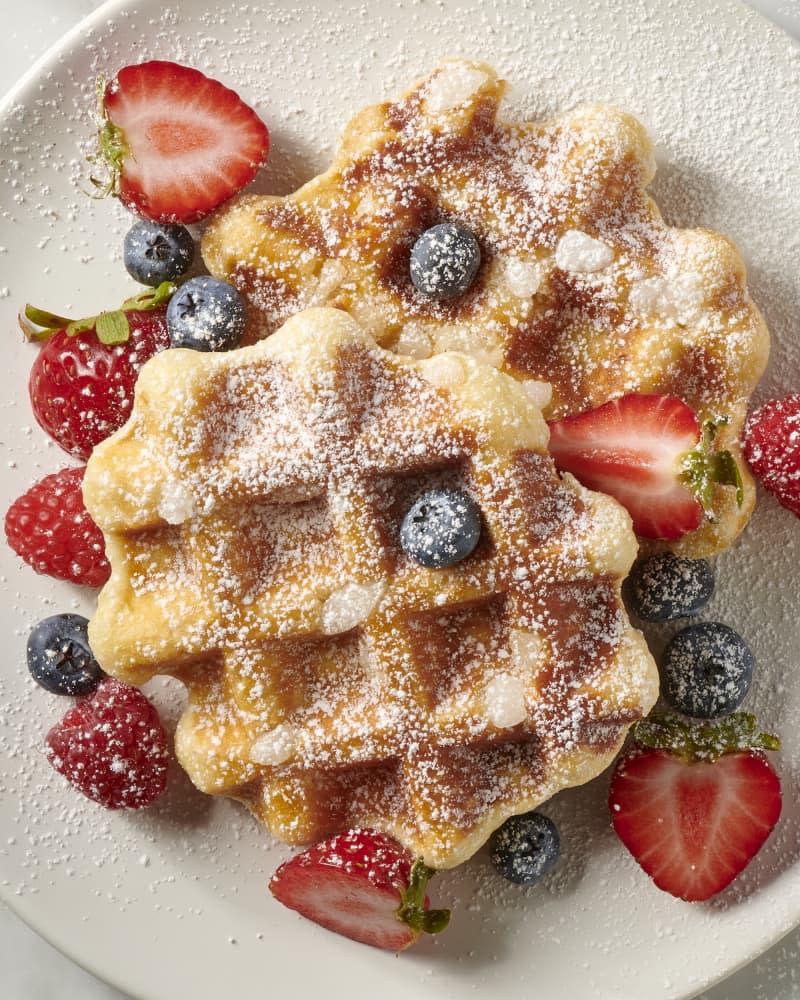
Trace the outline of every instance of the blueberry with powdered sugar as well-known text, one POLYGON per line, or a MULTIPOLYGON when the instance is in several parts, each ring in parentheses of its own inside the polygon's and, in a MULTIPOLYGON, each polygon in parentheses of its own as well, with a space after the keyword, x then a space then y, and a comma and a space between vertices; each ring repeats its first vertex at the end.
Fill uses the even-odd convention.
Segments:
POLYGON ((236 288, 228 282, 209 276, 199 276, 189 280, 174 294, 169 303, 166 316, 171 345, 203 351, 226 351, 238 346, 245 328, 246 312, 244 301, 236 288))
POLYGON ((473 282, 481 261, 480 247, 473 234, 466 228, 453 223, 442 223, 427 230, 418 238, 412 248, 410 262, 410 272, 411 280, 416 289, 428 297, 443 300, 454 298, 464 293, 473 282))
POLYGON ((123 247, 123 264, 133 279, 146 285, 155 287, 166 281, 173 281, 187 272, 192 265, 195 250, 193 237, 186 227, 176 224, 159 224, 146 219, 139 219, 131 228, 125 236, 123 247))
POLYGON ((544 813, 530 812, 523 815, 511 817, 502 824, 491 837, 489 845, 491 861, 498 872, 506 879, 516 884, 531 885, 538 883, 556 864, 560 855, 560 837, 556 825, 544 813))
POLYGON ((428 491, 418 498, 403 519, 400 532, 401 545, 406 554, 423 566, 436 569, 448 567, 468 557, 478 544, 481 531, 481 515, 479 507, 468 494, 461 490, 441 488, 428 491))
POLYGON ((636 562, 623 587, 623 594, 631 611, 643 620, 650 622, 664 622, 697 614, 708 602, 714 592, 714 574, 710 563, 705 560, 694 560, 679 557, 670 552, 661 552, 636 562))
POLYGON ((70 613, 60 613, 49 617, 39 622, 30 632, 27 643, 27 663, 32 678, 42 687, 51 693, 78 697, 90 694, 106 675, 97 662, 90 648, 88 638, 88 620, 81 615, 70 613))
POLYGON ((732 713, 740 706, 750 687, 754 662, 752 653, 742 637, 728 626, 718 622, 702 622, 684 628, 674 636, 665 649, 661 665, 662 692, 665 698, 677 711, 694 718, 715 719, 732 713))

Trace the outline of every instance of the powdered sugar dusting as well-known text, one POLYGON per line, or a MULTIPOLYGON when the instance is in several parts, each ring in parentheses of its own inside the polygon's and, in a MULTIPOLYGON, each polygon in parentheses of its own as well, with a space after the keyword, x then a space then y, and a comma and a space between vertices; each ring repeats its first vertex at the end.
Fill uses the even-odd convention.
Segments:
MULTIPOLYGON (((524 10, 499 0, 465 15, 447 3, 288 9, 224 2, 208 9, 140 3, 84 32, 73 56, 60 57, 6 114, 1 150, 5 165, 2 225, 6 329, 13 330, 16 307, 27 299, 79 316, 118 302, 134 288, 121 271, 120 248, 128 217, 113 205, 86 202, 86 168, 75 145, 88 135, 95 74, 150 55, 187 61, 226 80, 257 106, 272 128, 273 158, 255 189, 285 193, 326 167, 343 124, 360 107, 399 92, 451 53, 487 60, 515 84, 508 105, 522 117, 540 119, 587 101, 608 101, 639 116, 657 142, 658 171, 650 188, 671 225, 711 227, 731 235, 748 259, 750 289, 774 335, 771 367, 757 394, 762 399, 797 389, 798 241, 798 103, 785 98, 796 88, 797 50, 738 5, 630 2, 534 4, 524 10)), ((490 998, 501 988, 585 997, 616 996, 626 988, 664 998, 693 993, 763 947, 796 920, 800 749, 796 677, 798 522, 765 497, 736 549, 717 559, 718 591, 706 614, 738 627, 759 661, 748 705, 785 737, 779 764, 787 792, 784 818, 760 857, 716 904, 693 908, 659 894, 617 844, 605 819, 604 781, 558 795, 545 808, 562 830, 562 865, 537 889, 516 891, 497 879, 483 856, 433 883, 433 892, 457 913, 448 935, 402 960, 371 954, 384 989, 436 996, 465 991, 490 998)), ((282 956, 295 955, 297 933, 310 934, 319 969, 355 984, 369 981, 359 949, 286 919, 264 900, 264 878, 285 852, 268 843, 244 811, 195 794, 176 769, 167 800, 142 817, 111 816, 65 792, 39 756, 43 731, 64 711, 26 681, 20 652, 1 678, 3 774, 2 894, 70 948, 64 927, 79 927, 84 957, 142 994, 152 987, 156 952, 158 981, 169 988, 169 953, 180 966, 172 995, 185 985, 185 969, 197 968, 197 996, 209 984, 261 981, 267 960, 274 989, 297 989, 282 956)), ((2 441, 5 505, 62 459, 32 427, 24 387, 32 352, 21 345, 9 351, 10 393, 3 403, 7 431, 2 441)), ((47 613, 93 603, 6 560, 3 564, 9 643, 21 652, 29 625, 47 613)), ((173 723, 182 703, 176 685, 150 687, 173 723)), ((757 995, 773 997, 768 982, 757 995)))
POLYGON ((612 247, 582 231, 573 229, 566 232, 560 239, 556 247, 555 257, 557 266, 566 271, 581 273, 589 273, 601 270, 608 266, 614 259, 614 252, 612 247))
POLYGON ((560 480, 545 450, 545 423, 515 379, 464 355, 439 355, 415 363, 381 350, 344 311, 322 309, 302 311, 266 341, 225 355, 165 352, 143 371, 133 422, 95 450, 83 481, 87 507, 109 538, 115 572, 90 625, 91 646, 105 670, 138 681, 158 672, 177 673, 190 689, 190 706, 177 731, 178 757, 200 789, 244 798, 269 828, 291 843, 318 840, 348 826, 376 824, 439 868, 463 862, 509 812, 531 807, 558 788, 587 780, 614 754, 629 724, 648 710, 655 698, 655 669, 643 645, 638 659, 617 663, 628 628, 617 587, 633 559, 635 543, 627 516, 614 517, 572 480, 560 480), (482 533, 474 552, 440 572, 410 557, 399 528, 414 500, 438 484, 467 494, 478 507, 482 533), (178 532, 165 532, 157 489, 167 466, 195 500, 178 532), (145 556, 150 573, 131 575, 130 565, 145 556), (538 646, 518 640, 521 633, 542 636, 538 646))

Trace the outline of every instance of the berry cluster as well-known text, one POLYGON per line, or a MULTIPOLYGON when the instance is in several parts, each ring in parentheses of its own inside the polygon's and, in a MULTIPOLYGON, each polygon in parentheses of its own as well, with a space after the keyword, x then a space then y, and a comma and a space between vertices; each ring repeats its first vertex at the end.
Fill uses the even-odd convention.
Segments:
MULTIPOLYGON (((225 351, 238 345, 246 325, 243 300, 233 286, 202 274, 186 279, 195 258, 194 238, 184 224, 199 221, 250 181, 267 156, 268 132, 254 111, 224 86, 187 67, 165 61, 152 61, 125 68, 103 89, 99 146, 110 171, 106 188, 139 216, 125 237, 122 260, 130 275, 148 288, 116 309, 75 321, 28 305, 20 322, 27 339, 43 342, 30 371, 29 392, 33 415, 48 435, 69 454, 85 463, 97 446, 129 420, 140 368, 157 352, 174 347, 225 351)), ((46 757, 53 767, 89 798, 111 809, 145 807, 165 790, 168 756, 166 736, 155 709, 140 690, 106 676, 90 650, 87 619, 75 614, 57 614, 42 621, 30 633, 26 652, 31 677, 50 693, 82 698, 46 736, 46 757)), ((89 587, 101 587, 111 575, 103 537, 83 504, 82 487, 85 465, 47 475, 12 504, 5 516, 5 534, 11 548, 37 572, 89 587)))
MULTIPOLYGON (((634 743, 618 760, 610 783, 609 804, 614 829, 645 871, 661 889, 688 901, 704 900, 723 890, 757 854, 782 812, 780 780, 763 752, 780 746, 775 738, 756 732, 754 717, 736 712, 749 692, 754 663, 750 648, 734 630, 719 621, 701 621, 680 628, 666 645, 660 664, 663 697, 676 712, 702 723, 690 723, 677 716, 653 716, 633 728, 634 743)), ((637 561, 623 588, 630 610, 644 622, 665 623, 694 616, 701 612, 714 592, 714 573, 708 561, 683 559, 667 551, 637 561)))
MULTIPOLYGON (((202 219, 251 181, 268 154, 269 135, 259 117, 230 90, 193 69, 161 60, 124 67, 102 90, 99 138, 108 178, 95 182, 139 216, 124 239, 124 268, 148 290, 111 311, 75 321, 28 306, 22 328, 30 339, 44 341, 30 372, 29 391, 33 413, 43 429, 68 453, 85 463, 93 449, 127 421, 140 368, 157 352, 171 348, 226 352, 240 345, 246 329, 245 303, 234 285, 204 274, 194 274, 195 242, 186 226, 202 219)), ((726 886, 761 847, 781 812, 780 784, 763 751, 777 749, 777 739, 756 732, 752 717, 736 713, 750 689, 754 659, 745 641, 727 626, 714 621, 693 623, 675 633, 660 663, 664 698, 680 714, 705 721, 697 727, 671 715, 636 726, 634 747, 618 760, 608 797, 617 834, 662 889, 689 900, 706 899, 726 886)), ((629 512, 638 536, 673 541, 698 528, 718 486, 733 488, 741 504, 742 482, 732 455, 713 449, 713 433, 682 400, 669 396, 631 395, 550 423, 551 452, 559 469, 617 498, 629 512)), ((139 690, 107 677, 91 653, 86 618, 62 613, 41 621, 28 636, 27 657, 31 677, 48 692, 80 699, 46 737, 46 756, 53 767, 89 798, 111 809, 146 807, 165 790, 168 765, 167 738, 155 709, 139 690)), ((340 934, 398 952, 424 932, 437 933, 447 925, 448 911, 430 910, 425 887, 432 870, 375 830, 353 830, 295 856, 278 869, 269 885, 275 899, 340 934)), ((4 521, 8 543, 35 570, 75 584, 100 587, 110 574, 102 536, 82 502, 83 465, 46 476, 10 506, 4 521)), ((465 491, 435 489, 417 498, 400 526, 400 544, 407 556, 432 571, 468 559, 481 541, 482 513, 465 491)), ((664 623, 698 615, 712 596, 715 580, 709 563, 663 552, 638 562, 624 588, 629 607, 643 622, 664 623)), ((768 403, 751 416, 745 430, 745 455, 764 486, 787 508, 800 515, 800 395, 768 403)), ((467 294, 480 279, 481 247, 473 232, 454 222, 443 222, 419 234, 409 256, 409 279, 420 297, 443 303, 467 294)), ((561 851, 559 832, 548 816, 532 812, 506 820, 489 841, 491 861, 503 877, 516 884, 535 885, 553 869, 561 851)))

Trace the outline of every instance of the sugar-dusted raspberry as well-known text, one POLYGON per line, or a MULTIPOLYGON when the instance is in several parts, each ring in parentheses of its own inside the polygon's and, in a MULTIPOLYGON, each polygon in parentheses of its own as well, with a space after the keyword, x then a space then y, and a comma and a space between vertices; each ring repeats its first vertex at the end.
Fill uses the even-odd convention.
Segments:
POLYGON ((87 797, 110 809, 143 807, 152 803, 165 789, 169 756, 166 736, 157 711, 139 689, 110 678, 101 683, 92 697, 77 704, 51 729, 46 738, 46 756, 54 768, 87 797))
POLYGON ((781 399, 774 399, 767 402, 749 416, 744 429, 744 454, 754 473, 764 487, 775 495, 781 505, 800 517, 800 394, 793 394, 781 399))
POLYGON ((74 583, 95 587, 102 586, 109 578, 110 566, 106 557, 103 535, 86 510, 81 492, 85 467, 63 469, 45 476, 12 504, 5 515, 5 534, 10 547, 37 572, 74 583))

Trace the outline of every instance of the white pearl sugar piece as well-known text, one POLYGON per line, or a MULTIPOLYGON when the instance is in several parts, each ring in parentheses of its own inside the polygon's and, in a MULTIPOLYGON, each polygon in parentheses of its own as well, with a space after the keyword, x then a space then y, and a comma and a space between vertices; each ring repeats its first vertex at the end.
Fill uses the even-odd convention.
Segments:
POLYGON ((660 318, 687 324, 697 320, 701 312, 705 296, 702 277, 695 272, 688 272, 671 279, 656 275, 634 282, 630 290, 628 301, 634 312, 645 317, 653 315, 660 318))
POLYGON ((346 632, 366 620, 381 597, 384 589, 384 580, 366 583, 349 582, 331 593, 323 605, 321 615, 321 627, 324 634, 332 635, 346 632))
POLYGON ((517 257, 507 257, 504 263, 505 280, 510 291, 514 296, 523 299, 529 299, 535 295, 541 285, 541 269, 537 263, 527 261, 517 257))
POLYGON ((168 524, 175 525, 183 524, 195 514, 196 509, 193 497, 182 483, 175 479, 170 477, 163 482, 158 507, 158 513, 168 524))
POLYGON ((253 763, 274 766, 281 764, 293 756, 296 744, 295 731, 293 727, 287 724, 281 723, 261 736, 251 745, 250 754, 250 759, 253 763))
POLYGON ((433 114, 446 112, 463 106, 487 81, 487 76, 483 71, 458 63, 454 63, 443 67, 427 85, 425 96, 425 107, 428 112, 433 114))
POLYGON ((601 270, 610 264, 614 258, 614 250, 605 243, 580 230, 569 230, 562 235, 557 245, 555 254, 556 264, 560 269, 572 272, 589 273, 601 270))
POLYGON ((440 388, 455 387, 464 383, 466 376, 464 366, 459 358, 446 354, 440 354, 427 361, 420 371, 424 378, 434 385, 440 388))
POLYGON ((517 677, 508 673, 501 673, 492 678, 486 686, 484 693, 484 701, 489 721, 498 728, 507 728, 517 725, 526 719, 527 713, 525 702, 525 690, 523 682, 517 677))
POLYGON ((521 387, 528 398, 538 409, 542 410, 549 406, 552 399, 552 387, 550 383, 531 379, 525 379, 520 382, 521 387))

